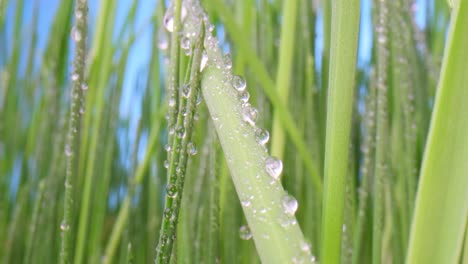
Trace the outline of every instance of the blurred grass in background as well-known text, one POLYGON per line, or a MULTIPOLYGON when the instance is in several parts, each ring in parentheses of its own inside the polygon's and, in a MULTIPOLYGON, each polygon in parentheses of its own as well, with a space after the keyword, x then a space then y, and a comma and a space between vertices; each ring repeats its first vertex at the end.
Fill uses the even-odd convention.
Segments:
MULTIPOLYGON (((70 257, 77 263, 153 263, 162 218, 166 181, 167 135, 166 76, 171 37, 162 25, 166 4, 162 1, 91 1, 88 21, 87 54, 84 80, 88 87, 82 115, 74 176, 71 180, 73 204, 69 226, 71 240, 70 257)), ((451 11, 444 0, 412 1, 407 0, 373 1, 362 0, 360 37, 345 192, 341 263, 405 263, 418 182, 451 11), (387 19, 380 20, 381 8, 386 8, 387 19), (387 91, 383 96, 378 89, 383 87, 387 91), (376 247, 381 255, 375 261, 376 247)), ((70 36, 74 20, 73 1, 0 0, 0 263, 54 263, 59 261, 65 185, 67 123, 70 114, 71 66, 74 43, 70 36)), ((204 0, 203 5, 211 19, 223 50, 231 54, 233 71, 246 79, 251 102, 260 112, 257 123, 271 131, 276 155, 282 156, 284 167, 282 181, 286 190, 298 200, 299 208, 296 214, 299 224, 320 262, 322 197, 316 179, 323 179, 331 24, 331 2, 298 0, 294 17, 284 15, 283 1, 253 0, 236 1, 204 0), (276 88, 275 82, 281 83, 281 100, 294 120, 295 128, 277 122, 278 108, 268 91, 276 88), (291 61, 280 58, 282 18, 296 19, 285 28, 295 32, 286 49, 291 61)), ((246 222, 226 165, 224 156, 204 103, 198 107, 193 139, 197 154, 189 159, 174 254, 180 263, 258 263, 259 259, 252 240, 244 241, 238 231, 246 222)), ((188 65, 188 57, 182 55, 182 65, 188 65)), ((468 254, 466 245, 463 250, 465 262, 468 254)))

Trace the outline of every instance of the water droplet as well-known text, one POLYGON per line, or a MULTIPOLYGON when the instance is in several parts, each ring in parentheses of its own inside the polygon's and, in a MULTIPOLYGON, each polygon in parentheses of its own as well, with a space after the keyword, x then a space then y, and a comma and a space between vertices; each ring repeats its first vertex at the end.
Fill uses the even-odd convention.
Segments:
POLYGON ((250 95, 248 91, 244 91, 240 93, 239 98, 243 103, 247 103, 250 97, 250 95))
POLYGON ((283 165, 281 160, 275 157, 268 157, 265 162, 265 169, 266 171, 272 178, 277 179, 278 179, 281 173, 282 173, 283 165))
POLYGON ((167 170, 169 168, 169 164, 168 160, 165 160, 164 162, 164 166, 167 170))
POLYGON ((79 112, 80 114, 84 114, 85 112, 85 111, 84 107, 80 107, 79 112))
POLYGON ((197 150, 196 145, 192 142, 188 142, 187 149, 187 153, 190 155, 195 155, 197 154, 197 150))
POLYGON ((75 40, 73 41, 78 42, 82 40, 82 37, 80 31, 75 27, 77 26, 74 26, 71 31, 71 36, 72 40, 75 40))
POLYGON ((296 199, 290 195, 285 195, 282 200, 283 209, 285 210, 285 213, 291 216, 293 216, 297 210, 298 208, 298 203, 296 199))
POLYGON ((177 128, 176 135, 180 138, 185 138, 186 135, 184 127, 180 126, 181 127, 177 128))
POLYGON ((378 42, 382 44, 386 43, 387 39, 387 37, 383 34, 379 34, 378 37, 378 42))
POLYGON ((181 42, 180 44, 181 48, 185 50, 189 50, 191 45, 191 42, 189 38, 185 36, 183 36, 180 41, 181 42))
POLYGON ((167 196, 172 197, 170 198, 174 198, 176 197, 178 192, 178 188, 176 184, 170 184, 166 186, 166 190, 167 196))
POLYGON ((301 246, 301 250, 306 253, 309 254, 310 254, 311 246, 308 242, 304 241, 302 241, 300 245, 301 246))
POLYGON ((80 19, 83 18, 83 12, 82 11, 78 9, 78 10, 75 11, 75 15, 76 19, 80 19))
POLYGON ((232 85, 237 91, 241 92, 245 90, 246 88, 246 82, 242 77, 238 75, 234 75, 232 81, 232 85))
MULTIPOLYGON (((163 20, 164 25, 165 27, 169 32, 173 32, 174 30, 174 19, 173 6, 169 6, 165 13, 163 20)), ((184 4, 182 4, 181 9, 181 22, 184 21, 185 18, 187 14, 187 10, 184 4)))
POLYGON ((257 117, 258 111, 248 103, 244 103, 246 104, 243 104, 242 109, 243 120, 250 124, 250 125, 255 126, 255 124, 257 117))
POLYGON ((225 66, 226 69, 231 69, 232 67, 232 62, 231 57, 229 53, 226 53, 223 58, 223 59, 225 66))
POLYGON ((252 204, 251 203, 250 199, 246 199, 246 200, 241 201, 242 206, 247 207, 248 207, 252 204))
POLYGON ((202 98, 201 93, 197 93, 196 103, 197 107, 202 101, 202 98))
POLYGON ((65 154, 66 156, 70 156, 74 153, 73 152, 70 145, 68 144, 66 144, 65 147, 65 154))
POLYGON ((186 98, 188 98, 189 97, 191 92, 190 85, 188 84, 184 84, 182 87, 182 96, 186 98))
POLYGON ((174 28, 174 23, 173 8, 170 6, 166 11, 164 16, 163 21, 165 27, 169 32, 173 32, 174 28))
POLYGON ((257 142, 261 145, 265 145, 269 140, 269 132, 266 130, 262 128, 258 128, 255 130, 255 134, 257 142))
POLYGON ((215 26, 211 23, 209 23, 207 28, 209 32, 212 32, 214 30, 215 26))
POLYGON ((169 220, 171 221, 175 220, 175 215, 173 211, 174 210, 169 209, 171 208, 166 208, 164 211, 164 217, 169 220))
POLYGON ((162 28, 159 28, 157 37, 158 39, 158 48, 161 50, 167 50, 169 46, 169 37, 166 31, 161 27, 162 28))
POLYGON ((250 240, 252 238, 252 234, 248 226, 246 225, 242 225, 244 226, 241 226, 239 230, 240 238, 244 240, 250 240))
POLYGON ((206 52, 207 51, 203 51, 200 65, 200 71, 201 73, 206 66, 208 61, 208 56, 206 52))
POLYGON ((165 149, 167 152, 171 151, 172 148, 170 144, 166 144, 165 147, 165 149))
POLYGON ((73 73, 71 76, 72 81, 77 81, 79 78, 79 74, 77 73, 73 73))
POLYGON ((80 88, 82 89, 80 90, 87 91, 89 87, 88 86, 86 83, 83 83, 80 88))
POLYGON ((66 221, 64 220, 63 220, 60 225, 60 229, 63 231, 68 231, 70 227, 66 221))
POLYGON ((172 96, 169 100, 169 107, 174 107, 176 103, 176 101, 172 96))

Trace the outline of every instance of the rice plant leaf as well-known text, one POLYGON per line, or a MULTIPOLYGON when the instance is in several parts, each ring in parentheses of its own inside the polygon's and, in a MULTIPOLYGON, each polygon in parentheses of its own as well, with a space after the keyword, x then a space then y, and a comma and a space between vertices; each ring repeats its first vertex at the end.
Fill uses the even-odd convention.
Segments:
POLYGON ((464 231, 468 215, 468 120, 465 115, 468 111, 468 55, 465 51, 468 43, 468 1, 459 1, 452 11, 451 23, 444 55, 444 59, 437 91, 430 129, 422 166, 414 216, 411 231, 408 254, 406 263, 458 263, 463 241, 464 231))

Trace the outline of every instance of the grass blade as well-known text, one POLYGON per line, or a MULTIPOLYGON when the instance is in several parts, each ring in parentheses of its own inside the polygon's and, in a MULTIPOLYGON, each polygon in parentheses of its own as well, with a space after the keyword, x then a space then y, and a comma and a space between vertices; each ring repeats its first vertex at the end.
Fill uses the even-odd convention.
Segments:
POLYGON ((322 236, 321 263, 339 263, 341 255, 341 242, 345 196, 345 189, 348 164, 348 157, 351 128, 352 106, 354 97, 355 73, 358 40, 360 5, 359 1, 334 1, 332 7, 332 29, 330 59, 327 118, 324 174, 325 178, 322 223, 323 232, 322 236))
POLYGON ((459 1, 452 11, 452 16, 436 98, 434 110, 424 156, 410 238, 407 263, 457 263, 461 251, 466 220, 468 216, 468 163, 466 159, 468 155, 468 120, 466 116, 468 108, 468 58, 464 51, 468 45, 468 1, 459 1))

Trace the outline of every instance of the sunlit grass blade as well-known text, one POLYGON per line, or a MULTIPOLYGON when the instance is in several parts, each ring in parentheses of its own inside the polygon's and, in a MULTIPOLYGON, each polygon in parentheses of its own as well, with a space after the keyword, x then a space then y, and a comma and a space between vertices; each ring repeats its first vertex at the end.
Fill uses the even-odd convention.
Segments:
POLYGON ((322 223, 322 236, 320 256, 320 261, 324 263, 339 263, 341 256, 341 243, 345 196, 345 190, 349 150, 355 81, 355 74, 357 50, 359 26, 360 5, 359 1, 334 1, 332 5, 332 31, 330 51, 330 59, 327 118, 324 174, 325 178, 322 223))
POLYGON ((459 1, 457 5, 453 8, 449 32, 444 54, 444 59, 437 91, 432 119, 420 176, 420 180, 412 226, 407 259, 407 263, 458 263, 461 252, 465 228, 468 215, 468 161, 468 120, 465 115, 468 111, 468 59, 465 50, 468 45, 468 1, 459 1))

